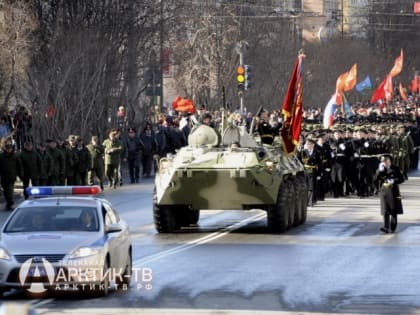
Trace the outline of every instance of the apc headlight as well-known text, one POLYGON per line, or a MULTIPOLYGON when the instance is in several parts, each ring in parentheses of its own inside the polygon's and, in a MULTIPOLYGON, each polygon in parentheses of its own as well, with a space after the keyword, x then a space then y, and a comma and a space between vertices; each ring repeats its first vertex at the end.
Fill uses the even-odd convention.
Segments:
POLYGON ((165 169, 169 168, 172 163, 172 161, 170 159, 166 158, 162 158, 159 162, 159 170, 162 171, 167 170, 165 169))
POLYGON ((73 258, 82 258, 91 256, 96 255, 100 253, 100 249, 96 248, 86 247, 81 247, 77 249, 68 257, 75 259, 73 258))
POLYGON ((266 170, 267 169, 270 171, 272 171, 274 167, 274 161, 270 160, 266 160, 265 163, 266 170))
POLYGON ((5 260, 10 260, 11 258, 11 257, 7 250, 3 248, 0 247, 0 259, 5 260))

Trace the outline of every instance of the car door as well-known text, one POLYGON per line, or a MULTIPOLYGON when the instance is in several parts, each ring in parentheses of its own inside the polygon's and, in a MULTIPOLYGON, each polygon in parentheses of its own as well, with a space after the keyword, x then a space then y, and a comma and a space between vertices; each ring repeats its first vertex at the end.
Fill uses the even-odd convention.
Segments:
MULTIPOLYGON (((127 232, 123 225, 122 231, 118 232, 112 232, 106 233, 108 244, 110 259, 111 267, 118 268, 123 268, 125 267, 124 263, 127 255, 128 249, 126 244, 127 236, 127 232)), ((107 226, 119 224, 120 218, 112 207, 108 203, 103 203, 104 221, 104 226, 106 231, 107 226)))

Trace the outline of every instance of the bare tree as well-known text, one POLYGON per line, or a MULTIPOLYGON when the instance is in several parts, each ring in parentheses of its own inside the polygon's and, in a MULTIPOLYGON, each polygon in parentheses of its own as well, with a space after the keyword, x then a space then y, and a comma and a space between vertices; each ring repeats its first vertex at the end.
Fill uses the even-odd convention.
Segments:
POLYGON ((33 33, 37 26, 36 20, 33 14, 33 9, 27 1, 21 0, 7 0, 3 2, 2 11, 3 22, 0 26, 0 44, 2 48, 0 51, 0 66, 3 80, 1 90, 3 98, 2 103, 3 110, 7 110, 11 106, 28 100, 26 81, 27 83, 27 68, 30 61, 32 50, 36 48, 36 43, 33 39, 33 33))

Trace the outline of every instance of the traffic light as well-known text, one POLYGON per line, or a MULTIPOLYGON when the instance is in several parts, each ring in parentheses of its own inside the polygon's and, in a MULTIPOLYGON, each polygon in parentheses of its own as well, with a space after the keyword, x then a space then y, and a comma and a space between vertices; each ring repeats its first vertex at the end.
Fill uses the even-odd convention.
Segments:
POLYGON ((249 90, 247 89, 251 88, 252 84, 251 79, 252 81, 252 70, 251 66, 247 65, 244 65, 244 86, 245 90, 249 90))
POLYGON ((239 65, 236 69, 236 75, 238 91, 240 91, 240 92, 245 90, 245 69, 243 65, 239 65))

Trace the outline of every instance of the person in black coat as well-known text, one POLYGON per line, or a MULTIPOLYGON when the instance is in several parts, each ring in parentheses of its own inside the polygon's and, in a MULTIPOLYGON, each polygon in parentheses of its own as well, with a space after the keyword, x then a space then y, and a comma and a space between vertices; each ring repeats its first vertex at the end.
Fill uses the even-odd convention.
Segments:
POLYGON ((297 156, 304 165, 305 171, 307 175, 306 177, 307 181, 308 193, 308 205, 312 207, 317 202, 317 198, 319 195, 319 182, 321 178, 322 170, 322 161, 319 152, 315 148, 315 141, 312 139, 307 139, 304 146, 302 151, 298 149, 297 156))
POLYGON ((279 135, 280 127, 281 129, 281 124, 279 124, 275 126, 271 126, 269 123, 269 115, 268 111, 261 107, 258 111, 257 115, 259 118, 258 126, 257 129, 261 139, 261 142, 264 144, 272 145, 274 141, 274 138, 279 135))
POLYGON ((399 184, 404 183, 404 177, 399 168, 392 164, 391 158, 389 155, 381 156, 381 162, 376 173, 376 179, 378 182, 380 189, 379 193, 381 209, 381 215, 383 215, 384 222, 384 226, 379 229, 384 233, 395 232, 397 225, 397 218, 398 214, 403 214, 403 210, 400 192, 399 189, 399 184))

